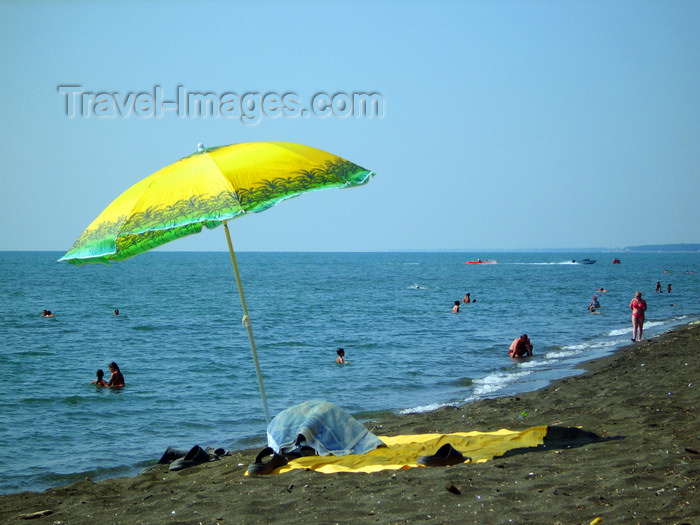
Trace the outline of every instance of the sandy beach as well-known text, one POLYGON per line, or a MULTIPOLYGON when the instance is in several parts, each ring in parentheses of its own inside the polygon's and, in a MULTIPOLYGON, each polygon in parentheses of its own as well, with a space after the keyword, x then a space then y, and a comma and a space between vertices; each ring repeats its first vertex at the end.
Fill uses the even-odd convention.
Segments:
POLYGON ((624 347, 613 356, 586 363, 586 373, 560 381, 544 389, 515 396, 480 401, 457 408, 444 408, 434 412, 384 417, 366 424, 377 435, 487 431, 502 429, 520 430, 539 425, 575 427, 598 434, 604 440, 569 449, 530 449, 486 462, 363 474, 326 474, 300 470, 278 475, 248 477, 243 475, 259 450, 236 451, 223 459, 176 472, 169 472, 166 465, 158 465, 135 477, 111 479, 97 483, 87 480, 41 492, 21 492, 0 498, 0 523, 17 523, 34 518, 43 523, 181 524, 270 523, 537 523, 588 524, 600 517, 599 523, 700 523, 700 506, 696 492, 700 474, 700 422, 697 399, 700 341, 700 324, 675 329, 661 337, 624 347))

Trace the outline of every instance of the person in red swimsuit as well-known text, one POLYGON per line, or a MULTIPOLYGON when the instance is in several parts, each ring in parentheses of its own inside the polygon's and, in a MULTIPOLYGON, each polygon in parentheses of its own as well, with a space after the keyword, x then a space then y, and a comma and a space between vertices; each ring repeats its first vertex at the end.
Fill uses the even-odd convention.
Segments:
POLYGON ((640 291, 636 291, 634 297, 630 303, 630 309, 632 310, 632 314, 633 336, 632 341, 642 340, 643 328, 645 317, 645 312, 647 309, 647 302, 642 298, 642 294, 640 291))
POLYGON ((533 346, 527 334, 523 334, 512 342, 509 349, 509 354, 511 358, 516 358, 528 356, 533 356, 532 352, 533 346))

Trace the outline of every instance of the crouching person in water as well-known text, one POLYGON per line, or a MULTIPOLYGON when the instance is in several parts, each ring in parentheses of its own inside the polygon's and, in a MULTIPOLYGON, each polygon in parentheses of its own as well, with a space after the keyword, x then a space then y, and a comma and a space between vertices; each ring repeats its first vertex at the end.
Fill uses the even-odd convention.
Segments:
POLYGON ((511 358, 516 358, 528 356, 532 356, 534 354, 532 352, 533 346, 527 334, 523 334, 512 342, 509 349, 509 354, 511 358))

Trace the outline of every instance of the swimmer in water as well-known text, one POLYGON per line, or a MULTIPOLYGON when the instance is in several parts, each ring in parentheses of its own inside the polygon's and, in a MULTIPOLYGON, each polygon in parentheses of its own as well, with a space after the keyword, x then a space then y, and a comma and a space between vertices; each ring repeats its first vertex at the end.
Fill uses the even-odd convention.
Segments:
POLYGON ((98 369, 96 372, 96 377, 98 378, 90 383, 93 384, 99 387, 105 387, 109 386, 107 382, 103 379, 104 373, 102 369, 98 369))
POLYGON ((345 364, 351 363, 349 361, 345 361, 344 356, 345 356, 345 352, 343 348, 338 348, 337 350, 337 354, 336 363, 345 364))
POLYGON ((111 377, 107 386, 112 387, 124 387, 125 383, 123 375, 120 371, 119 367, 116 362, 112 362, 108 365, 111 373, 111 377))

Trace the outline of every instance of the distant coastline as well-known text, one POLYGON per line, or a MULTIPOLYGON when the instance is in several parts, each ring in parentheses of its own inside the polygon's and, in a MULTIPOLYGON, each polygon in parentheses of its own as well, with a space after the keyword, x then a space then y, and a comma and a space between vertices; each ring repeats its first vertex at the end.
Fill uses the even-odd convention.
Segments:
POLYGON ((608 247, 586 247, 582 248, 578 247, 548 248, 499 249, 463 249, 459 248, 451 249, 402 249, 388 250, 391 252, 455 253, 569 253, 700 253, 700 244, 682 243, 678 244, 664 244, 642 245, 612 248, 608 247))
POLYGON ((632 246, 624 248, 623 251, 628 252, 637 252, 641 253, 656 252, 669 252, 692 253, 700 252, 700 244, 691 244, 681 243, 679 244, 666 244, 646 245, 632 246))

